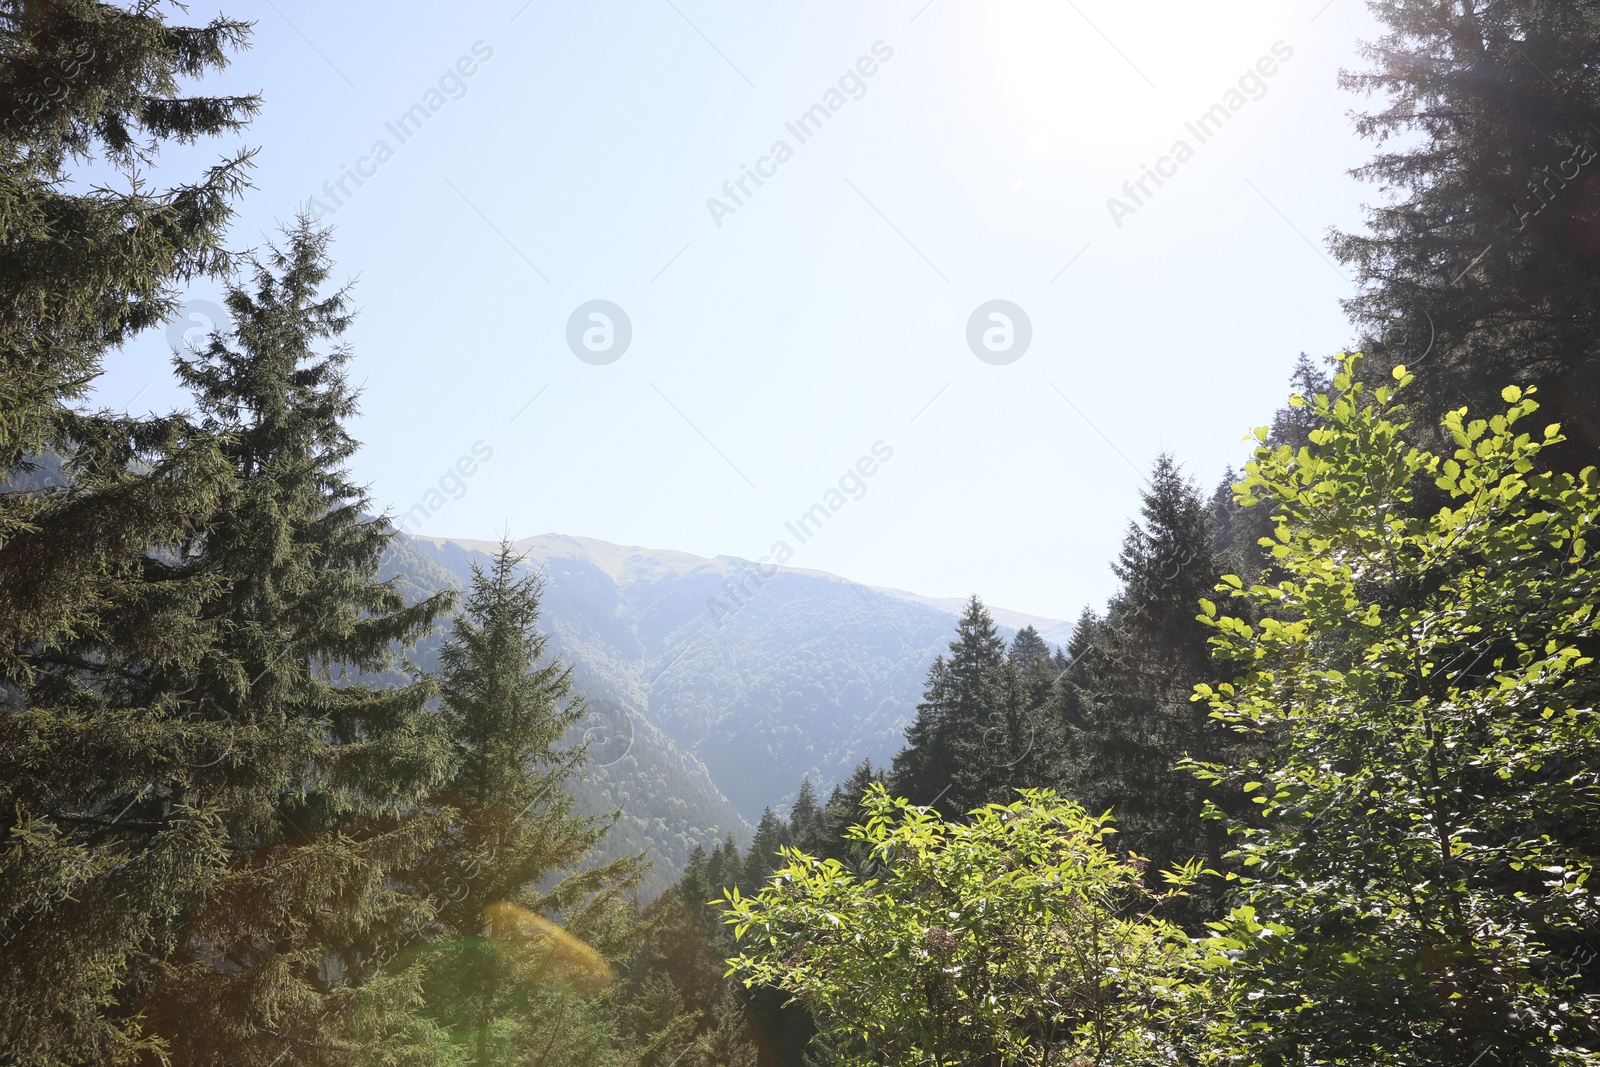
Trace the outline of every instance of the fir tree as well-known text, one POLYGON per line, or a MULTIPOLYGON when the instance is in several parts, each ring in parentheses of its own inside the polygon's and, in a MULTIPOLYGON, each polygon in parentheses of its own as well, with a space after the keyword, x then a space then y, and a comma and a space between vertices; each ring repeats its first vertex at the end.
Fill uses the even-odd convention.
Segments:
POLYGON ((465 1047, 467 1064, 484 1065, 579 1059, 594 1036, 591 1025, 575 1028, 576 1045, 554 1031, 578 1018, 597 1020, 590 1002, 610 983, 614 961, 633 945, 621 895, 637 886, 640 862, 631 856, 581 870, 583 858, 602 840, 611 822, 577 813, 564 784, 584 765, 586 746, 565 750, 561 742, 585 711, 571 691, 570 669, 549 658, 548 636, 538 632, 539 585, 537 577, 516 575, 520 559, 504 541, 488 571, 474 570, 471 593, 441 654, 442 720, 455 749, 450 775, 441 791, 444 842, 418 869, 417 885, 435 901, 429 933, 426 1013, 465 1047))
POLYGON ((758 1060, 757 1048, 750 1036, 744 1004, 731 988, 725 988, 714 1009, 710 1027, 697 1038, 683 1062, 686 1067, 756 1067, 758 1060))
POLYGON ((232 476, 214 441, 177 418, 138 419, 79 410, 108 352, 168 316, 184 281, 226 271, 230 261, 219 245, 248 162, 243 152, 192 183, 152 189, 136 174, 163 146, 240 129, 258 107, 256 98, 184 96, 177 83, 222 68, 246 37, 247 25, 220 17, 205 27, 171 27, 155 7, 124 8, 91 0, 0 3, 0 304, 0 536, 0 827, 0 1047, 19 1064, 110 1060, 150 1046, 129 1010, 142 978, 173 942, 176 915, 193 905, 225 858, 224 830, 203 803, 189 805, 177 819, 151 820, 133 798, 174 797, 167 784, 186 764, 214 759, 216 737, 197 737, 170 703, 153 704, 115 682, 117 664, 168 667, 194 662, 203 639, 191 622, 206 583, 148 572, 202 526, 232 476), (71 185, 83 167, 99 167, 94 189, 71 185), (53 488, 34 478, 39 463, 51 468, 53 488))
POLYGON ((1088 616, 1081 620, 1069 646, 1073 659, 1058 696, 1059 717, 1068 727, 1064 788, 1094 812, 1112 810, 1118 821, 1120 845, 1152 859, 1157 869, 1219 849, 1218 835, 1200 824, 1201 798, 1193 778, 1176 768, 1183 757, 1211 749, 1204 713, 1189 700, 1192 686, 1207 676, 1209 657, 1206 629, 1196 620, 1199 602, 1217 581, 1207 507, 1169 455, 1157 459, 1142 499, 1141 521, 1131 524, 1114 571, 1123 584, 1104 621, 1088 616))
POLYGON ((958 623, 956 639, 949 646, 948 656, 934 661, 915 720, 906 730, 907 746, 895 758, 892 774, 893 792, 922 805, 930 805, 949 815, 966 811, 972 799, 959 780, 964 755, 972 759, 971 745, 983 745, 983 735, 1003 703, 1010 699, 1004 671, 1007 651, 990 614, 976 596, 971 597, 958 623))
POLYGON ((227 474, 207 440, 194 441, 180 418, 139 418, 79 411, 109 351, 167 318, 176 306, 179 286, 197 277, 225 275, 233 261, 220 244, 236 198, 245 186, 249 152, 240 152, 189 184, 152 189, 142 177, 166 142, 184 143, 241 129, 260 105, 256 97, 184 96, 178 82, 222 69, 247 37, 248 24, 219 17, 204 27, 169 26, 157 7, 141 3, 132 10, 95 0, 0 3, 0 239, 7 251, 0 265, 0 479, 15 484, 46 449, 60 456, 68 489, 0 494, 0 661, 17 671, 18 650, 96 625, 106 614, 141 610, 134 597, 105 573, 137 568, 148 547, 168 544, 195 529, 227 474), (97 168, 92 188, 72 187, 87 167, 97 168))
POLYGON ((788 822, 788 834, 791 845, 814 854, 822 844, 824 832, 823 811, 816 798, 816 792, 807 776, 802 782, 791 810, 788 822))
POLYGON ((438 1047, 438 1035, 414 1015, 420 975, 414 968, 367 974, 351 953, 381 931, 425 922, 430 902, 403 891, 400 875, 424 853, 441 827, 407 815, 436 785, 450 756, 436 719, 425 707, 434 687, 427 681, 377 688, 355 683, 354 672, 386 670, 401 649, 427 635, 454 598, 446 592, 409 606, 393 585, 377 580, 379 561, 394 533, 385 521, 365 518, 371 503, 345 467, 358 446, 343 427, 357 409, 344 373, 351 352, 338 340, 350 321, 346 289, 326 293, 328 236, 302 220, 226 298, 235 327, 213 335, 206 350, 177 358, 179 376, 194 394, 205 431, 222 437, 235 479, 203 535, 178 546, 165 568, 210 584, 192 627, 208 638, 197 661, 130 669, 118 662, 118 683, 138 706, 170 702, 195 736, 210 740, 215 758, 161 769, 143 793, 114 782, 107 793, 144 832, 160 836, 204 818, 217 820, 227 833, 227 867, 209 872, 214 881, 203 907, 189 914, 182 941, 141 1010, 181 1064, 270 1062, 279 1055, 328 1064, 421 1053, 438 1047))
POLYGON ((1382 106, 1358 117, 1357 131, 1384 148, 1354 174, 1391 195, 1369 211, 1366 232, 1333 234, 1333 251, 1353 271, 1361 292, 1344 304, 1368 334, 1362 347, 1376 359, 1375 371, 1426 364, 1429 380, 1410 400, 1421 426, 1435 435, 1444 410, 1492 405, 1505 382, 1542 385, 1546 421, 1560 423, 1575 441, 1571 463, 1589 463, 1600 440, 1600 302, 1600 122, 1600 7, 1592 0, 1495 0, 1442 4, 1432 0, 1400 0, 1371 5, 1386 33, 1363 49, 1372 66, 1341 77, 1346 89, 1382 99, 1382 106))
POLYGON ((741 889, 752 891, 764 882, 768 876, 779 864, 779 850, 790 846, 793 842, 788 827, 771 808, 766 807, 759 821, 742 867, 741 889))
POLYGON ((1028 625, 1017 632, 1008 651, 1008 658, 1019 671, 1026 673, 1041 667, 1048 667, 1051 655, 1049 647, 1040 636, 1034 626, 1028 625))
POLYGON ((1041 707, 1046 703, 1057 678, 1065 667, 1064 657, 1058 658, 1058 650, 1053 650, 1040 636, 1035 628, 1030 625, 1017 632, 1008 651, 1008 661, 1017 672, 1023 691, 1023 704, 1030 711, 1041 707))

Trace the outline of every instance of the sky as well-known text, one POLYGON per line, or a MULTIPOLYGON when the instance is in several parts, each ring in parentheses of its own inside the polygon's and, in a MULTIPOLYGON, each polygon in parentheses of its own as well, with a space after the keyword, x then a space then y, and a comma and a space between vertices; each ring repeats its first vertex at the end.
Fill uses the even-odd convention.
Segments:
MULTIPOLYGON (((1375 149, 1354 136, 1349 112, 1369 105, 1336 84, 1378 29, 1359 0, 1146 0, 893 0, 877 3, 738 4, 711 0, 554 0, 336 6, 311 0, 239 0, 222 10, 254 23, 251 47, 202 91, 262 94, 263 113, 242 136, 164 151, 158 177, 183 178, 242 144, 260 150, 232 232, 233 247, 261 247, 301 210, 335 229, 336 277, 355 281, 352 378, 363 387, 354 473, 413 532, 470 538, 560 533, 706 555, 767 556, 863 582, 1067 619, 1116 592, 1110 568, 1154 457, 1169 450, 1207 492, 1249 456, 1243 437, 1282 404, 1297 354, 1335 354, 1356 334, 1338 304, 1354 287, 1325 249, 1328 228, 1355 229, 1382 192, 1349 176, 1375 149), (827 521, 789 529, 819 503, 827 521)), ((96 401, 140 413, 188 407, 170 372, 171 344, 198 339, 218 317, 219 287, 197 284, 180 319, 109 357, 96 401)), ((218 13, 192 3, 191 22, 218 13)))

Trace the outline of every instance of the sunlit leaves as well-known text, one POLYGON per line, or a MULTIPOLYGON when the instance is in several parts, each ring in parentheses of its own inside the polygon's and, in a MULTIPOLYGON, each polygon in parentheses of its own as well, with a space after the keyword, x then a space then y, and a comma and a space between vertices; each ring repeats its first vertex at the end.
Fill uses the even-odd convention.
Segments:
POLYGON ((1210 1003, 1209 988, 1201 977, 1201 952, 1180 929, 1147 915, 1149 907, 1191 885, 1200 874, 1198 863, 1165 875, 1170 891, 1154 897, 1143 887, 1142 862, 1111 854, 1112 825, 1045 791, 1027 791, 1014 804, 982 807, 965 822, 954 823, 875 787, 865 800, 867 818, 849 831, 882 865, 882 877, 861 880, 838 863, 787 850, 788 863, 754 898, 727 891, 723 910, 745 949, 729 966, 748 985, 774 985, 806 1003, 825 1025, 863 1040, 862 1063, 1065 1062, 1080 1054, 1092 1062, 1166 1062, 1183 1044, 1210 1003))
POLYGON ((1251 602, 1254 626, 1203 603, 1201 616, 1233 678, 1195 691, 1222 724, 1272 741, 1273 755, 1247 767, 1195 767, 1208 782, 1231 782, 1257 802, 1259 821, 1234 826, 1245 907, 1217 923, 1215 957, 1245 996, 1240 1024, 1216 1035, 1221 1048, 1236 1034, 1242 1063, 1281 1055, 1363 1063, 1465 1062, 1488 1052, 1580 1063, 1595 1040, 1596 1005, 1577 990, 1556 956, 1597 918, 1596 899, 1586 880, 1568 876, 1594 866, 1581 828, 1600 822, 1600 728, 1595 719, 1595 612, 1600 574, 1588 561, 1584 536, 1600 519, 1596 473, 1550 474, 1540 452, 1562 440, 1554 427, 1537 439, 1517 427, 1538 409, 1532 389, 1507 388, 1505 412, 1473 419, 1461 408, 1443 419, 1454 453, 1438 457, 1409 444, 1403 409, 1394 401, 1412 377, 1398 368, 1395 388, 1365 389, 1358 357, 1348 357, 1331 395, 1305 398, 1324 420, 1309 449, 1259 448, 1236 497, 1275 507, 1274 557, 1283 579, 1271 585, 1225 581, 1216 592, 1251 602), (1425 480, 1447 496, 1432 512, 1415 505, 1425 480))

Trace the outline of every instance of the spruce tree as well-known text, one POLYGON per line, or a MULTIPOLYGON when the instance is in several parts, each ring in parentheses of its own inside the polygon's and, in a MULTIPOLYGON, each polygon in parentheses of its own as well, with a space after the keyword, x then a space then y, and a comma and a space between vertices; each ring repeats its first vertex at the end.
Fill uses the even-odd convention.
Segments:
POLYGON ((521 560, 503 541, 489 569, 474 569, 470 594, 440 655, 441 717, 454 749, 450 775, 438 794, 443 830, 439 844, 416 870, 414 882, 435 906, 427 932, 426 1013, 462 1047, 468 1065, 591 1062, 600 1015, 594 1007, 621 956, 635 946, 624 896, 637 886, 640 860, 631 856, 583 869, 583 861, 601 841, 613 820, 580 814, 566 786, 585 764, 586 746, 564 747, 564 739, 584 714, 584 704, 572 692, 570 669, 549 657, 549 636, 538 632, 540 580, 516 573, 521 560))
POLYGON ((791 846, 793 841, 788 827, 771 808, 767 806, 759 820, 742 868, 742 878, 739 885, 742 890, 753 891, 764 883, 769 874, 780 865, 779 850, 791 846))
POLYGON ((1365 232, 1333 233, 1333 251, 1353 272, 1360 291, 1344 306, 1363 325, 1375 370, 1425 364, 1429 375, 1409 400, 1424 430, 1436 436, 1442 412, 1467 404, 1476 410, 1494 403, 1505 382, 1541 385, 1547 421, 1561 423, 1571 438, 1574 469, 1593 461, 1600 437, 1600 185, 1600 5, 1593 0, 1394 0, 1370 5, 1386 32, 1363 50, 1369 67, 1342 75, 1345 88, 1380 101, 1380 106, 1358 117, 1357 131, 1383 148, 1353 174, 1384 189, 1387 199, 1369 210, 1365 232))
MULTIPOLYGON (((695 1041, 688 1055, 683 1061, 684 1067, 756 1067, 759 1061, 757 1048, 751 1037, 744 1004, 732 988, 725 988, 712 1013, 711 1024, 695 1041)), ((788 1058, 793 1063, 792 1053, 788 1058)))
POLYGON ((934 661, 914 722, 906 729, 907 745, 895 758, 892 774, 894 792, 918 804, 931 805, 950 815, 965 812, 975 801, 962 777, 962 767, 977 756, 976 746, 984 745, 984 732, 992 726, 1004 728, 1002 708, 1012 699, 1012 687, 1005 676, 1006 648, 989 612, 976 596, 972 596, 958 622, 956 639, 949 645, 948 656, 934 661))
POLYGON ((788 822, 788 834, 791 845, 814 855, 821 845, 824 832, 823 811, 816 798, 816 792, 808 776, 802 782, 791 810, 788 822))
POLYGON ((1008 658, 1020 671, 1026 673, 1040 667, 1047 667, 1050 661, 1050 648, 1031 624, 1016 632, 1008 651, 1008 658))
POLYGON ((131 1012, 142 979, 173 942, 176 917, 200 898, 225 855, 223 828, 203 804, 190 803, 176 819, 151 819, 151 797, 173 797, 165 784, 187 764, 214 760, 217 738, 192 729, 172 701, 150 702, 136 681, 123 689, 117 667, 164 669, 194 662, 205 639, 190 622, 207 586, 163 568, 175 545, 198 531, 232 477, 215 441, 176 417, 140 419, 81 410, 107 352, 168 316, 185 281, 226 271, 231 260, 220 246, 234 201, 245 184, 246 152, 224 161, 195 182, 154 189, 137 175, 166 144, 239 130, 258 107, 255 97, 185 96, 178 83, 222 68, 246 37, 247 25, 220 17, 204 27, 170 26, 158 9, 69 0, 0 3, 0 304, 0 580, 0 873, 0 1047, 19 1065, 124 1058, 151 1044, 131 1012), (71 183, 88 167, 98 168, 93 189, 71 183))
POLYGON ((1048 701, 1055 682, 1066 665, 1064 656, 1059 658, 1059 650, 1052 649, 1040 636, 1035 628, 1030 625, 1017 632, 1008 651, 1008 661, 1017 672, 1023 692, 1023 703, 1029 711, 1043 707, 1048 701))
POLYGON ((61 459, 67 490, 0 493, 0 663, 16 673, 21 650, 94 625, 107 614, 142 610, 135 597, 105 573, 136 569, 148 547, 169 544, 195 528, 227 474, 208 441, 193 439, 181 418, 132 418, 80 408, 110 351, 170 316, 185 282, 226 274, 233 260, 220 244, 236 198, 245 186, 249 153, 241 151, 190 183, 153 189, 143 177, 162 146, 240 130, 260 106, 256 97, 184 95, 180 82, 222 69, 246 40, 248 24, 220 17, 203 27, 169 26, 159 8, 144 3, 130 9, 96 0, 11 1, 0 5, 0 241, 7 251, 0 259, 0 481, 17 484, 47 450, 61 459))
POLYGON ((1219 834, 1201 824, 1201 796, 1194 778, 1176 769, 1183 757, 1210 752, 1213 742, 1204 711, 1190 701, 1192 686, 1209 675, 1208 631, 1196 620, 1199 602, 1217 581, 1207 505, 1171 457, 1163 454, 1154 464, 1141 506, 1141 520, 1131 525, 1113 569, 1122 584, 1104 620, 1081 619, 1070 647, 1073 657, 1058 696, 1059 718, 1068 726, 1063 788, 1094 812, 1111 810, 1117 819, 1120 846, 1150 858, 1157 869, 1219 850, 1219 834))
MULTIPOLYGON (((930 666, 915 717, 905 730, 906 745, 894 757, 891 768, 891 777, 893 792, 921 804, 932 804, 940 799, 954 778, 954 757, 949 744, 949 729, 944 709, 947 702, 948 665, 944 656, 940 654, 930 666)), ((837 829, 842 833, 851 823, 847 821, 837 829)), ((860 797, 844 796, 852 803, 860 797)))
POLYGON ((185 914, 182 939, 139 1009, 167 1044, 171 1063, 267 1064, 281 1055, 302 1063, 351 1063, 387 1057, 414 1058, 438 1051, 440 1037, 416 1012, 421 974, 416 968, 382 971, 359 963, 353 952, 382 931, 425 923, 432 902, 404 891, 402 874, 424 854, 441 828, 410 812, 439 782, 450 755, 436 717, 426 709, 433 687, 427 680, 379 688, 357 683, 355 674, 393 669, 396 652, 427 635, 454 598, 446 592, 408 606, 394 584, 378 581, 379 560, 394 535, 387 521, 367 518, 371 502, 346 467, 358 446, 343 425, 356 413, 356 395, 345 377, 350 350, 339 341, 350 320, 347 289, 326 293, 328 236, 302 219, 227 296, 232 331, 214 333, 206 349, 176 357, 178 374, 194 395, 203 430, 221 438, 235 479, 203 534, 178 545, 163 567, 209 586, 191 627, 206 635, 202 653, 192 662, 118 669, 117 676, 135 707, 171 702, 189 731, 209 741, 215 757, 183 767, 159 766, 144 793, 112 781, 106 791, 137 825, 158 838, 205 817, 226 830, 226 865, 214 868, 204 905, 185 914))

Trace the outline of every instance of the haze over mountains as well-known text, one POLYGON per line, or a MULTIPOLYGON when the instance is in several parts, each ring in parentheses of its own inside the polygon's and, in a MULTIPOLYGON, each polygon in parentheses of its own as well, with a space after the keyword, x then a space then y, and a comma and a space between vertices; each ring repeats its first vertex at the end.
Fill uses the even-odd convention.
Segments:
MULTIPOLYGON (((949 645, 963 600, 865 586, 821 572, 769 567, 758 573, 748 560, 615 545, 594 539, 549 534, 515 542, 528 567, 545 575, 541 628, 552 636, 552 651, 573 668, 576 685, 593 709, 581 724, 596 757, 580 797, 590 809, 623 811, 607 852, 648 850, 656 862, 651 882, 670 883, 694 848, 732 832, 743 840, 765 806, 787 803, 805 775, 825 793, 865 758, 884 763, 900 749, 931 661, 949 645)), ((384 577, 398 576, 411 596, 467 585, 472 564, 485 565, 492 541, 401 536, 385 563, 384 577)), ((1051 644, 1065 644, 1071 624, 990 607, 1007 634, 1031 623, 1051 644)), ((422 667, 435 667, 437 635, 413 656, 422 667)))

